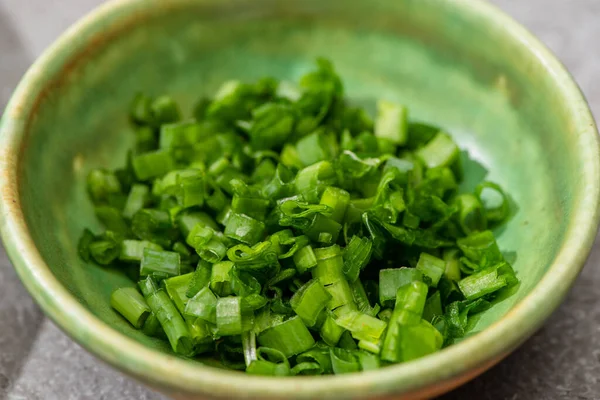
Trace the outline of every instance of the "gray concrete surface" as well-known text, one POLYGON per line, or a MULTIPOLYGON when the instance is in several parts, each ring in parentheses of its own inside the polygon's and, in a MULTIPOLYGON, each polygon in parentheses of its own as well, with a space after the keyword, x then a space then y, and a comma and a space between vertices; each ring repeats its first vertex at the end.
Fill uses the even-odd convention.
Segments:
MULTIPOLYGON (((443 400, 475 399, 524 400, 600 400, 600 245, 598 242, 582 274, 564 304, 536 335, 499 365, 472 382, 445 396, 443 400)), ((133 399, 159 400, 163 397, 127 378, 94 358, 73 342, 43 316, 19 282, 4 252, 0 246, 0 399, 18 400, 133 399)), ((492 0, 533 31, 553 50, 572 72, 588 98, 595 114, 600 116, 600 46, 597 39, 600 35, 600 0, 492 0)), ((98 4, 100 0, 0 0, 0 111, 26 68, 67 26, 98 4)))

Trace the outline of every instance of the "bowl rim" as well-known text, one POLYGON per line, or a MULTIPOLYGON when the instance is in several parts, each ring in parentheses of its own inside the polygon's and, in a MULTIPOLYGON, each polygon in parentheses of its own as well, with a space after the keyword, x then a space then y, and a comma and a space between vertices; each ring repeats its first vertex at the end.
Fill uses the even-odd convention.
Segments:
MULTIPOLYGON (((64 331, 82 346, 114 367, 171 393, 205 394, 222 397, 346 397, 377 393, 384 394, 394 391, 401 393, 437 394, 454 386, 453 378, 462 383, 495 364, 525 340, 542 324, 561 302, 581 270, 593 245, 600 218, 600 147, 595 123, 583 94, 565 68, 545 46, 522 26, 496 7, 484 1, 445 0, 446 6, 481 19, 503 33, 508 39, 521 42, 545 68, 545 73, 550 76, 573 121, 578 151, 585 164, 581 187, 586 187, 578 196, 578 202, 569 223, 564 242, 553 263, 537 285, 501 319, 475 335, 432 355, 413 361, 370 372, 337 376, 272 378, 251 376, 187 361, 149 348, 114 329, 87 310, 54 276, 37 249, 26 225, 18 190, 20 157, 28 132, 28 122, 47 87, 40 85, 51 70, 56 70, 59 54, 70 53, 73 41, 84 32, 92 32, 106 19, 141 11, 148 6, 148 0, 112 0, 95 9, 66 31, 29 69, 17 87, 0 122, 0 232, 10 259, 27 289, 48 316, 64 331)), ((167 3, 185 3, 190 0, 175 0, 167 3)), ((152 0, 158 7, 160 0, 152 0)))

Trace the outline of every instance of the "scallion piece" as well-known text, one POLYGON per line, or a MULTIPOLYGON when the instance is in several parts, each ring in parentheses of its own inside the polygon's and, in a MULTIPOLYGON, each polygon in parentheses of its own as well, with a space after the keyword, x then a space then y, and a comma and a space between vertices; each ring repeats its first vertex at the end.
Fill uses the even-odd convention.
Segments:
POLYGON ((321 197, 320 204, 325 205, 331 208, 331 218, 338 223, 342 223, 350 200, 350 194, 345 190, 335 187, 330 186, 325 189, 321 197))
POLYGON ((459 153, 459 150, 457 146, 449 135, 443 132, 439 132, 432 140, 416 152, 417 157, 429 168, 444 167, 448 167, 452 165, 458 157, 459 153))
POLYGON ((486 214, 480 201, 477 196, 470 194, 461 194, 454 199, 454 200, 459 207, 459 212, 458 219, 463 232, 467 235, 485 230, 487 227, 487 223, 486 214))
POLYGON ((216 325, 216 314, 217 298, 208 287, 204 287, 193 297, 188 301, 183 312, 187 316, 196 317, 216 325))
POLYGON ((211 275, 210 282, 210 289, 216 294, 220 296, 227 296, 233 293, 231 286, 231 279, 230 272, 234 265, 234 263, 227 261, 223 261, 212 265, 211 275))
POLYGON ((161 289, 157 289, 157 284, 154 282, 152 277, 148 277, 140 286, 145 299, 152 312, 156 317, 160 323, 174 351, 179 354, 189 356, 193 351, 193 346, 190 333, 187 325, 178 310, 165 291, 161 289))
POLYGON ((145 322, 151 311, 143 296, 135 288, 129 287, 116 289, 112 294, 110 301, 111 306, 133 325, 136 329, 141 329, 145 322))
POLYGON ((119 260, 129 262, 141 262, 143 257, 144 250, 146 248, 159 251, 164 250, 161 246, 154 243, 148 241, 130 240, 124 240, 121 244, 121 251, 119 255, 119 260))
POLYGON ((140 276, 152 276, 159 280, 173 276, 176 276, 180 274, 180 255, 175 252, 171 252, 160 250, 156 250, 147 247, 143 249, 143 254, 141 262, 140 271, 140 276))
POLYGON ((315 343, 313 338, 303 322, 299 317, 293 317, 282 323, 273 326, 260 333, 258 337, 258 341, 261 346, 273 348, 282 352, 286 357, 290 357, 294 355, 299 354, 311 348, 315 343))
POLYGON ((317 261, 317 266, 311 270, 314 279, 319 279, 323 285, 329 285, 345 278, 343 274, 343 261, 341 249, 337 244, 329 247, 314 249, 314 251, 317 261))
POLYGON ((332 315, 325 313, 326 316, 320 328, 319 333, 324 342, 328 345, 333 347, 337 345, 342 335, 346 330, 342 327, 336 324, 334 317, 332 315))
POLYGON ((459 288, 467 300, 475 300, 486 295, 487 294, 492 293, 508 285, 509 282, 502 272, 502 267, 506 264, 504 263, 494 266, 485 268, 474 274, 464 278, 458 282, 459 288))
POLYGON ((353 236, 345 250, 343 257, 344 261, 343 270, 344 274, 349 281, 354 282, 358 277, 361 271, 370 261, 372 253, 372 241, 367 238, 362 238, 357 236, 353 236))
POLYGON ((479 184, 475 190, 475 194, 483 205, 485 212, 485 216, 488 221, 492 223, 498 223, 502 222, 508 218, 510 212, 508 196, 505 193, 500 186, 492 182, 485 181, 479 184))
POLYGON ((408 137, 408 119, 407 121, 408 112, 407 108, 389 101, 383 100, 379 100, 377 104, 377 118, 375 122, 375 135, 380 138, 387 139, 392 143, 398 145, 406 144, 408 137))
POLYGON ((399 288, 412 282, 423 280, 423 275, 421 271, 417 269, 401 267, 403 268, 385 269, 380 270, 379 275, 379 300, 381 305, 385 307, 393 305, 395 301, 397 292, 399 288))
POLYGON ((374 342, 378 341, 382 336, 386 328, 387 324, 379 319, 357 311, 351 311, 338 317, 335 321, 337 324, 351 332, 352 336, 356 339, 374 342))
POLYGON ((240 335, 244 330, 242 310, 241 297, 233 296, 228 297, 222 297, 217 300, 216 307, 216 318, 217 334, 223 336, 240 335))
POLYGON ((298 172, 295 181, 295 185, 296 193, 302 194, 309 203, 318 203, 324 189, 336 181, 335 169, 329 161, 320 161, 305 168, 298 172))
POLYGON ((133 160, 133 168, 138 179, 144 181, 161 176, 170 171, 175 169, 175 163, 170 152, 162 150, 153 151, 145 153, 135 156, 133 160))
POLYGON ((120 237, 111 231, 107 231, 102 237, 95 240, 88 245, 88 250, 91 258, 99 264, 103 265, 107 265, 111 263, 116 259, 117 259, 121 252, 121 244, 120 237))
POLYGON ((328 304, 332 297, 326 289, 321 284, 317 278, 308 282, 304 285, 294 294, 290 300, 290 304, 294 311, 302 320, 306 326, 311 327, 315 326, 320 315, 328 304))
POLYGON ((147 185, 139 184, 134 184, 131 188, 123 209, 122 215, 126 218, 131 219, 135 213, 143 208, 148 205, 149 201, 149 197, 150 191, 147 185))
POLYGON ((432 287, 437 287, 439 281, 445 271, 446 265, 445 261, 426 253, 421 253, 419 260, 416 267, 423 275, 423 280, 427 283, 432 287))
POLYGON ((353 352, 340 348, 334 347, 330 349, 331 361, 332 369, 335 374, 342 374, 347 373, 356 372, 360 371, 360 365, 358 361, 353 352))
POLYGON ((264 238, 265 228, 264 223, 248 216, 244 214, 239 214, 233 213, 229 218, 224 232, 225 236, 251 246, 257 243, 264 238))
POLYGON ((186 296, 190 298, 194 297, 203 287, 207 287, 209 285, 212 273, 212 264, 204 260, 200 260, 197 266, 186 292, 186 296))
POLYGON ((298 271, 298 273, 302 274, 307 271, 317 266, 317 262, 316 257, 312 247, 313 246, 307 245, 297 251, 293 256, 294 265, 298 271))

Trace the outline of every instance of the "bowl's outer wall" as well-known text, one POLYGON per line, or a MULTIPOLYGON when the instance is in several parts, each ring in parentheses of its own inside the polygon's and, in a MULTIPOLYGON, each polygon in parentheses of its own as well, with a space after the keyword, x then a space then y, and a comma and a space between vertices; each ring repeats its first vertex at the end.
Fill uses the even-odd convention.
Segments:
MULTIPOLYGON (((127 118, 128 105, 134 93, 171 94, 179 101, 186 116, 197 98, 214 93, 220 83, 229 79, 251 80, 268 75, 294 81, 313 67, 316 56, 331 58, 345 83, 347 98, 372 110, 377 98, 386 98, 409 105, 411 119, 438 124, 451 133, 465 150, 466 190, 485 178, 501 184, 513 199, 513 218, 498 231, 500 248, 512 254, 521 284, 514 296, 508 296, 482 315, 471 330, 476 333, 500 319, 538 283, 557 255, 569 226, 569 219, 585 189, 581 178, 589 163, 580 156, 575 138, 580 134, 564 96, 557 92, 555 80, 528 46, 503 34, 501 25, 482 24, 470 13, 456 13, 459 8, 451 2, 428 0, 381 1, 232 1, 216 2, 180 0, 154 3, 154 8, 133 1, 124 14, 114 13, 74 40, 70 51, 62 51, 42 75, 44 89, 33 105, 33 114, 24 126, 27 136, 21 146, 19 195, 27 225, 42 257, 62 284, 92 313, 122 333, 160 351, 169 352, 168 346, 135 330, 109 307, 108 297, 114 288, 134 284, 120 271, 85 263, 77 256, 76 243, 84 227, 100 228, 85 190, 85 176, 92 167, 121 167, 133 141, 127 118)), ((421 382, 397 382, 381 391, 418 389, 421 382)), ((522 328, 529 335, 537 326, 533 323, 522 328)), ((451 372, 441 372, 437 378, 450 378, 451 372)), ((597 219, 596 210, 590 210, 590 218, 597 219)), ((560 299, 547 303, 554 306, 560 299)))

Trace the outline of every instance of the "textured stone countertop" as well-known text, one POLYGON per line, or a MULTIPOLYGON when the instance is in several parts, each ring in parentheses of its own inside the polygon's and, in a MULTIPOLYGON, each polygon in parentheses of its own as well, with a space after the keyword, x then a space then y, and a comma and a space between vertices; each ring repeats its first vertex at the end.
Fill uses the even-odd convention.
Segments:
MULTIPOLYGON (((95 400, 136 399, 158 400, 164 397, 142 386, 97 360, 69 339, 44 316, 28 295, 12 269, 4 251, 0 246, 0 399, 57 400, 91 399, 95 400)), ((538 333, 504 361, 488 372, 441 399, 547 400, 569 400, 600 399, 600 249, 598 241, 585 269, 565 302, 538 333)), ((600 115, 600 0, 492 0, 530 29, 556 53, 574 75, 590 102, 595 115, 600 115)), ((60 33, 81 16, 102 1, 95 0, 0 0, 0 113, 24 70, 60 33)))

